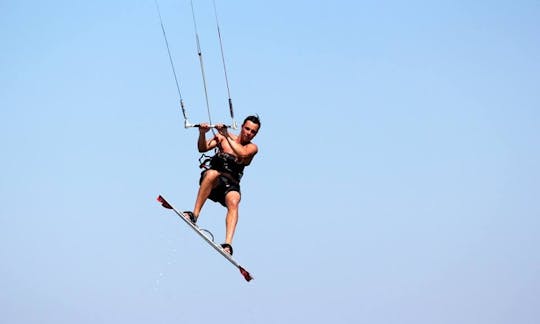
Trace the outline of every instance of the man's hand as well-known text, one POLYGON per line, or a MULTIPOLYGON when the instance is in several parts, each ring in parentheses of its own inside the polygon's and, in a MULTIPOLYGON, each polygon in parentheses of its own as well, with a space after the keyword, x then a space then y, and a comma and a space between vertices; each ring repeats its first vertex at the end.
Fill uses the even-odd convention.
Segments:
POLYGON ((207 123, 201 123, 199 126, 199 131, 202 135, 203 134, 207 133, 210 129, 209 124, 207 123))
POLYGON ((228 130, 226 125, 220 124, 216 124, 216 129, 218 130, 219 134, 225 137, 226 139, 228 136, 228 130))

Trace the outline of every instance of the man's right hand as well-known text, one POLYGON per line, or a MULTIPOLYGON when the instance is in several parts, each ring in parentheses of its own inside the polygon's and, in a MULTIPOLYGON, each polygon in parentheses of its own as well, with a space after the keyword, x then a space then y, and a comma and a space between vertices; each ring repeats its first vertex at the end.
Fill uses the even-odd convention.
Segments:
POLYGON ((199 126, 199 131, 202 135, 203 134, 207 133, 210 129, 209 124, 207 123, 201 123, 199 126))

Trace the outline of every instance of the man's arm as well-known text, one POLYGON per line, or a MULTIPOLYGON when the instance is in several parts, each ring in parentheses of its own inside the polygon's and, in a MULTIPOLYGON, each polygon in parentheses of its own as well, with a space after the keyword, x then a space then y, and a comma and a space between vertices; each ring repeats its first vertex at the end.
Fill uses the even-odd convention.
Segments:
POLYGON ((239 160, 245 165, 249 165, 254 156, 258 153, 258 148, 255 144, 251 143, 247 144, 248 145, 243 145, 237 142, 228 134, 224 136, 233 151, 239 160))
POLYGON ((201 153, 206 152, 216 147, 218 144, 216 137, 213 138, 209 140, 206 140, 206 134, 209 130, 210 129, 207 124, 201 124, 199 127, 199 135, 197 144, 199 152, 201 153))

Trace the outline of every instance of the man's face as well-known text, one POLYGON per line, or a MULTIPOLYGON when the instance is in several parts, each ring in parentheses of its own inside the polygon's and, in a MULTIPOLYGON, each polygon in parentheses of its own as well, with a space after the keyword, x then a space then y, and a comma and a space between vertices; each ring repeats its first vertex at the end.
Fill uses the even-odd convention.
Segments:
POLYGON ((242 142, 248 143, 249 142, 254 138, 257 133, 259 129, 259 125, 256 124, 248 120, 242 125, 241 134, 241 138, 242 142))

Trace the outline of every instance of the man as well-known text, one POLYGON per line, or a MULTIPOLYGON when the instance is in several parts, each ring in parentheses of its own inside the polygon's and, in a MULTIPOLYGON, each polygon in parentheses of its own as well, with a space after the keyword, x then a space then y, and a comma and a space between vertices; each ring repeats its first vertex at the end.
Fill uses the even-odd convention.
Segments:
POLYGON ((235 135, 228 132, 227 127, 221 124, 215 125, 218 132, 213 138, 206 140, 206 134, 211 128, 205 123, 199 125, 198 150, 202 153, 217 148, 218 152, 211 159, 209 169, 204 170, 201 175, 199 188, 193 212, 185 212, 193 223, 195 223, 205 202, 209 198, 214 201, 220 203, 227 208, 225 243, 220 244, 226 253, 233 254, 232 242, 238 219, 238 209, 241 198, 240 189, 240 181, 245 166, 249 165, 258 151, 258 146, 251 142, 258 132, 260 127, 260 121, 258 116, 247 116, 243 122, 239 135, 235 135))

